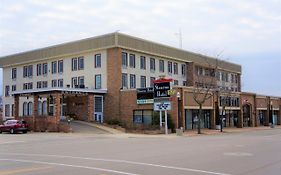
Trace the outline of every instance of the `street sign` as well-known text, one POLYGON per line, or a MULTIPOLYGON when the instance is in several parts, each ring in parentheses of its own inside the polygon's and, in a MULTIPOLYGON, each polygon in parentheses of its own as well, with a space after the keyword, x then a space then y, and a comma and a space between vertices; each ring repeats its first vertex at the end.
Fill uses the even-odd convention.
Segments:
POLYGON ((165 101, 161 102, 154 102, 154 110, 156 111, 160 111, 171 110, 171 103, 172 102, 168 101, 163 102, 165 101))

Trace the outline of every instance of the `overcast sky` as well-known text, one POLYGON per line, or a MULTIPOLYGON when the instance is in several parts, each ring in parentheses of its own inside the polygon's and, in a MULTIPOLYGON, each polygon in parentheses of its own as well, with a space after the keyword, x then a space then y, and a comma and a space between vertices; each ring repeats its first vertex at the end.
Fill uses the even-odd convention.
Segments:
POLYGON ((221 58, 242 65, 242 91, 255 92, 260 94, 281 96, 281 4, 280 0, 75 0, 0 0, 0 56, 7 55, 61 43, 113 32, 118 30, 123 33, 158 42, 175 47, 179 47, 179 39, 177 34, 181 28, 183 49, 208 55, 214 56, 222 52, 221 58))

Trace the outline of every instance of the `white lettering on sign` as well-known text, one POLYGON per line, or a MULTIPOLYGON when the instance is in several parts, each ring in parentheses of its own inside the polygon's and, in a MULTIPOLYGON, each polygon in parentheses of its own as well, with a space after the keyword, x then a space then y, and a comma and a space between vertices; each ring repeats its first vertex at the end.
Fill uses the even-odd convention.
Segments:
POLYGON ((160 111, 165 110, 171 110, 171 102, 167 101, 165 102, 155 102, 154 105, 154 109, 155 111, 159 111, 162 110, 160 111))

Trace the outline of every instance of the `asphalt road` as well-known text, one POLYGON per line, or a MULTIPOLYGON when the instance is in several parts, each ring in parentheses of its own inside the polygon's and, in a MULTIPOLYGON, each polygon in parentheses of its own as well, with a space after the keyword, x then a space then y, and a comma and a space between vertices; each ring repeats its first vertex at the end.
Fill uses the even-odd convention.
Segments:
POLYGON ((281 169, 281 129, 271 129, 273 130, 256 131, 244 133, 198 136, 191 137, 126 135, 127 134, 113 135, 102 134, 97 135, 45 133, 14 134, 16 135, 4 134, 0 134, 0 175, 109 175, 209 175, 280 175, 281 169))

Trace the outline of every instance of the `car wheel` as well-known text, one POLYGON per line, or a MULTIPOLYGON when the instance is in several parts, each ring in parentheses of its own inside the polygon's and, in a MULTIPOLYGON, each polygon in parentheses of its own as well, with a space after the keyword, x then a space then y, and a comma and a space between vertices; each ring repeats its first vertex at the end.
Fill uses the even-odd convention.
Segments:
POLYGON ((14 129, 10 129, 10 133, 12 134, 16 133, 14 131, 14 129))
POLYGON ((1 129, 0 131, 0 135, 2 133, 1 129))
POLYGON ((27 131, 23 131, 24 134, 28 132, 27 131))

